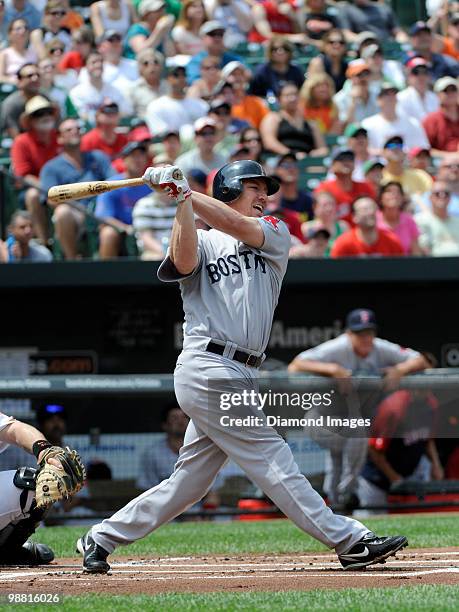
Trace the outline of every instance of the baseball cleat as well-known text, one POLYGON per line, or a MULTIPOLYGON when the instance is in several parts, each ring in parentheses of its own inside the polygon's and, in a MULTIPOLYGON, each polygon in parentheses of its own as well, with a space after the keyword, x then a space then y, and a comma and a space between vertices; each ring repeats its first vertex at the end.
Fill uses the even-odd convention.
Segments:
POLYGON ((406 536, 380 537, 376 536, 373 532, 369 532, 346 553, 337 556, 344 570, 364 568, 369 565, 379 563, 384 563, 386 558, 393 555, 400 550, 407 546, 408 542, 406 536))
POLYGON ((89 573, 107 573, 110 569, 110 565, 105 561, 109 553, 95 542, 89 532, 77 541, 77 551, 84 556, 83 565, 84 570, 89 573))
POLYGON ((12 551, 7 551, 2 555, 0 557, 0 565, 17 565, 32 566, 48 564, 54 560, 54 551, 46 545, 39 543, 27 541, 19 549, 12 551))

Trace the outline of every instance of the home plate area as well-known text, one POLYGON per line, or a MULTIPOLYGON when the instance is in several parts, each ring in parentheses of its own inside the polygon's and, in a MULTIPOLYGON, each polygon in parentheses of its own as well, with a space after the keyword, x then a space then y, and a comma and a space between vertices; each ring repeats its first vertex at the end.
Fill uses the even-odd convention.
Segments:
POLYGON ((33 568, 2 567, 0 571, 0 593, 57 592, 67 595, 96 593, 124 594, 177 592, 310 590, 319 588, 380 587, 422 584, 459 584, 459 549, 430 549, 406 550, 387 560, 386 564, 378 564, 359 571, 343 571, 334 554, 282 555, 256 555, 150 558, 113 558, 111 572, 107 575, 94 575, 83 573, 80 559, 59 559, 48 566, 33 568))

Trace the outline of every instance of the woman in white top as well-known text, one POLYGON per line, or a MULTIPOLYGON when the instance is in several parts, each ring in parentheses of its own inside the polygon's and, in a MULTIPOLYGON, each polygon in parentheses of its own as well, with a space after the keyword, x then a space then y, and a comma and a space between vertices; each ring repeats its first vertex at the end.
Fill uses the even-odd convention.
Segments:
POLYGON ((9 46, 0 51, 0 82, 16 84, 17 80, 17 72, 25 63, 35 63, 37 59, 35 51, 29 47, 29 30, 26 21, 22 19, 16 19, 9 24, 8 33, 9 46))
POLYGON ((202 0, 184 0, 179 18, 176 25, 173 29, 171 35, 175 45, 177 53, 192 56, 200 52, 204 49, 203 41, 199 35, 199 30, 203 23, 208 20, 202 0))
POLYGON ((124 38, 131 24, 136 21, 136 15, 132 4, 126 0, 101 0, 91 4, 90 9, 90 20, 96 39, 103 35, 104 31, 111 30, 115 30, 124 38))

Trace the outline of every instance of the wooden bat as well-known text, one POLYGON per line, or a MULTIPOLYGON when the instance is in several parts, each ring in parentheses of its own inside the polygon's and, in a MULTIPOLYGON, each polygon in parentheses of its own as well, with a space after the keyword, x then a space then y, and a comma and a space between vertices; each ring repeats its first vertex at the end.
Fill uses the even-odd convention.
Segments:
MULTIPOLYGON (((75 200, 93 197, 106 192, 125 187, 131 187, 145 185, 145 181, 141 178, 126 179, 107 181, 93 181, 60 185, 51 187, 48 192, 48 201, 54 204, 58 204, 66 202, 70 200, 75 200)), ((172 175, 174 179, 179 180, 183 179, 183 174, 177 168, 172 175)), ((154 184, 149 186, 155 188, 154 184)))

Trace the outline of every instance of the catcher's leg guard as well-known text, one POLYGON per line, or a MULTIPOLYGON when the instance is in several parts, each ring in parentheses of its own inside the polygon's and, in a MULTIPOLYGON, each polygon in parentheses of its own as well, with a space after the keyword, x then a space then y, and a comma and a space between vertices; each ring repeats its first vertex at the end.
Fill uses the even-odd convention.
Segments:
POLYGON ((0 529, 0 564, 34 564, 48 563, 54 559, 54 553, 50 548, 42 544, 27 542, 28 538, 33 534, 44 517, 47 509, 38 509, 35 504, 34 495, 36 470, 32 468, 19 468, 13 478, 13 483, 16 488, 22 489, 19 500, 22 514, 25 518, 19 518, 0 529))

